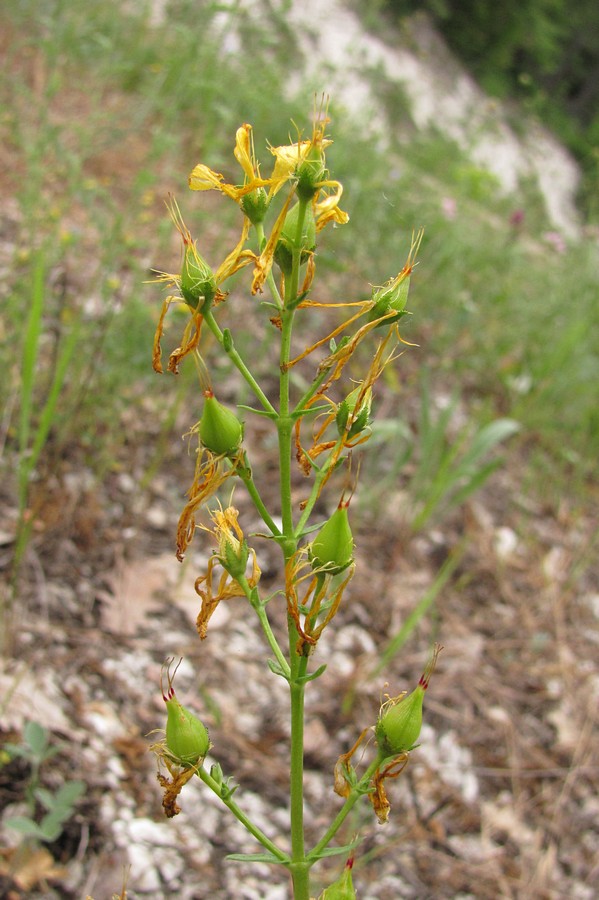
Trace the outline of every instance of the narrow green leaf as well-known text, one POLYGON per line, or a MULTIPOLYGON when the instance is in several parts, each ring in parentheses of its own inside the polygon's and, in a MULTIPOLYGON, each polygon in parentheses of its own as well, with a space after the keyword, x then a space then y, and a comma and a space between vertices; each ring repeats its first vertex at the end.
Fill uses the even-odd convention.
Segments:
POLYGON ((55 412, 59 396, 64 384, 67 371, 79 339, 80 333, 79 322, 72 329, 60 350, 60 354, 54 372, 53 381, 45 404, 40 416, 35 437, 32 444, 29 460, 30 470, 34 469, 55 419, 55 412))
POLYGON ((291 859, 287 857, 283 860, 268 852, 262 852, 251 854, 237 853, 229 854, 225 857, 227 860, 247 862, 262 862, 280 865, 286 865, 291 859))
MULTIPOLYGON (((19 447, 22 455, 26 452, 28 446, 32 412, 33 393, 37 360, 42 324, 42 320, 45 292, 45 263, 42 251, 38 250, 36 254, 32 283, 32 291, 25 331, 22 352, 21 387, 19 427, 19 447)), ((28 467, 24 467, 26 476, 30 471, 28 467)))
POLYGON ((296 683, 301 684, 309 682, 314 680, 321 676, 327 668, 327 664, 323 664, 312 673, 301 676, 297 678, 296 683))
POLYGON ((272 673, 279 676, 284 678, 285 680, 289 681, 288 675, 282 668, 280 664, 276 661, 271 659, 267 659, 267 664, 272 673))
POLYGON ((241 410, 247 411, 253 414, 274 420, 278 415, 267 410, 257 409, 253 407, 243 404, 239 404, 237 408, 241 410))
POLYGON ((306 858, 312 861, 316 861, 320 859, 342 855, 347 855, 356 848, 363 838, 357 837, 351 843, 338 847, 332 848, 328 847, 315 854, 313 853, 308 853, 306 858))

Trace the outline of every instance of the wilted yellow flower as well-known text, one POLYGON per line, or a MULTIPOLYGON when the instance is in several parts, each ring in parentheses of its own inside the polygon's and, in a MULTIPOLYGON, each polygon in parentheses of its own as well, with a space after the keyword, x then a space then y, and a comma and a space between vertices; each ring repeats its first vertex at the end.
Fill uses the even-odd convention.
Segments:
POLYGON ((244 206, 244 198, 261 188, 268 188, 268 199, 272 197, 287 183, 301 176, 302 164, 310 165, 316 163, 314 168, 315 178, 313 184, 316 194, 314 210, 317 232, 330 220, 342 224, 348 221, 349 216, 338 208, 342 187, 339 182, 327 179, 324 164, 324 150, 333 142, 325 136, 325 128, 329 121, 325 116, 314 124, 312 139, 300 140, 286 145, 269 148, 276 160, 270 178, 261 177, 259 164, 256 159, 253 144, 252 125, 244 124, 236 132, 234 155, 244 172, 244 185, 234 185, 226 182, 224 176, 201 163, 194 168, 189 177, 189 187, 193 190, 217 190, 244 206), (318 195, 322 190, 325 194, 320 200, 318 195))
POLYGON ((315 129, 312 140, 299 140, 293 144, 275 147, 269 146, 270 151, 275 157, 275 163, 272 176, 273 186, 273 193, 277 192, 284 183, 292 178, 297 172, 302 163, 306 160, 315 147, 322 150, 332 144, 332 140, 323 138, 320 132, 315 129))
POLYGON ((238 202, 245 196, 258 188, 273 187, 273 180, 261 178, 253 147, 252 125, 244 124, 236 132, 234 155, 244 171, 244 184, 240 186, 226 183, 223 175, 214 171, 204 164, 197 164, 190 174, 188 182, 191 189, 200 191, 211 190, 217 190, 238 202))
POLYGON ((192 541, 196 526, 195 518, 196 514, 206 500, 215 493, 226 480, 236 473, 239 457, 233 461, 233 465, 229 459, 225 464, 225 457, 217 455, 203 447, 198 450, 194 480, 188 492, 188 500, 180 516, 177 529, 177 548, 176 555, 179 561, 183 560, 186 549, 192 541))
POLYGON ((340 584, 336 583, 333 576, 322 570, 315 573, 303 547, 292 555, 285 567, 285 591, 288 615, 293 621, 298 633, 296 649, 298 655, 308 656, 316 645, 323 631, 338 611, 344 592, 354 573, 354 565, 349 568, 349 573, 340 584), (302 599, 299 596, 299 587, 307 582, 302 599))
POLYGON ((170 198, 167 208, 176 228, 181 236, 183 248, 183 259, 180 273, 157 272, 157 281, 165 283, 176 290, 178 294, 167 296, 163 303, 155 334, 153 348, 153 369, 159 373, 163 371, 161 359, 161 340, 164 328, 164 321, 171 303, 185 304, 192 312, 191 320, 187 323, 180 346, 175 349, 169 357, 168 370, 176 374, 180 361, 198 346, 203 318, 202 311, 206 307, 223 301, 228 295, 218 287, 230 276, 254 260, 255 256, 251 251, 243 249, 249 232, 250 222, 245 218, 239 241, 214 273, 200 255, 195 242, 183 219, 175 198, 170 198))
POLYGON ((261 573, 254 550, 249 548, 238 522, 238 511, 232 507, 224 509, 219 508, 211 512, 211 518, 214 524, 214 529, 205 529, 215 538, 218 548, 217 552, 211 556, 208 562, 206 574, 196 579, 195 590, 202 599, 202 606, 196 622, 197 631, 201 639, 206 638, 208 623, 221 600, 247 596, 246 590, 254 588, 260 579, 261 573), (221 565, 223 570, 217 585, 214 573, 216 565, 221 565), (245 574, 247 563, 251 557, 252 563, 252 571, 246 581, 245 574))
POLYGON ((329 120, 322 110, 319 118, 315 117, 311 140, 299 140, 293 144, 269 148, 275 157, 275 166, 273 171, 274 193, 288 180, 297 177, 300 196, 305 186, 306 196, 315 198, 313 210, 317 231, 320 231, 330 220, 344 225, 350 217, 338 207, 343 190, 340 182, 328 179, 328 173, 325 167, 325 150, 333 141, 325 137, 325 130, 329 120))
POLYGON ((333 187, 333 192, 328 194, 324 194, 323 199, 317 200, 314 206, 314 213, 316 224, 316 231, 319 232, 330 222, 337 224, 346 224, 349 220, 349 215, 338 207, 343 192, 343 188, 340 182, 332 181, 323 183, 323 187, 333 187))

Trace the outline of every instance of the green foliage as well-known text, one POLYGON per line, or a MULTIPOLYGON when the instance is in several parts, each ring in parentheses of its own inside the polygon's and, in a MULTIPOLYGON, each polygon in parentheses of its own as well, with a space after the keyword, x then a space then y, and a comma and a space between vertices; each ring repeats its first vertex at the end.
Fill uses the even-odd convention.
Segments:
POLYGON ((11 757, 19 757, 29 762, 32 768, 32 772, 36 777, 42 764, 55 756, 60 751, 60 747, 51 744, 49 731, 34 720, 25 724, 23 731, 23 744, 5 743, 4 748, 11 757))
MULTIPOLYGON (((528 111, 536 113, 577 155, 585 169, 587 190, 583 198, 597 188, 597 154, 599 146, 599 5, 593 0, 582 0, 574 5, 564 0, 506 0, 500 4, 478 0, 423 0, 383 0, 382 6, 398 18, 425 9, 452 49, 464 62, 487 92, 499 97, 514 97, 520 100, 528 111)), ((589 206, 586 210, 596 215, 598 211, 589 206)))
MULTIPOLYGON (((595 385, 599 377, 596 335, 599 325, 596 283, 599 255, 593 234, 570 246, 549 225, 539 197, 526 185, 515 200, 498 195, 490 179, 470 165, 456 146, 434 133, 413 138, 405 147, 398 139, 384 154, 355 134, 352 146, 340 139, 332 148, 337 173, 346 186, 348 211, 353 222, 370 215, 379 225, 362 232, 358 243, 350 227, 339 234, 340 256, 351 247, 354 272, 374 266, 378 285, 397 269, 408 248, 407 228, 414 221, 424 226, 424 237, 411 281, 410 298, 419 315, 402 319, 402 336, 424 348, 434 384, 454 384, 457 377, 470 398, 468 417, 488 421, 496 414, 523 422, 523 432, 533 437, 554 460, 554 470, 574 464, 580 471, 591 471, 599 448, 595 385)), ((398 451, 397 472, 407 445, 403 440, 398 451)), ((402 122, 392 123, 391 135, 400 132, 402 122)), ((406 427, 396 422, 389 429, 406 427)))
POLYGON ((459 396, 455 393, 446 404, 435 412, 428 380, 425 374, 421 382, 420 416, 417 429, 413 432, 400 417, 378 421, 371 443, 385 442, 399 448, 389 471, 377 475, 374 496, 384 497, 402 478, 406 479, 406 510, 412 511, 410 526, 413 531, 421 530, 433 519, 437 520, 463 503, 480 488, 501 463, 501 459, 491 455, 497 446, 521 429, 517 422, 508 418, 499 418, 477 428, 469 420, 456 429, 454 423, 458 409, 459 396))
MULTIPOLYGON (((144 296, 142 263, 143 231, 153 190, 177 166, 216 157, 251 110, 253 125, 277 143, 288 137, 277 115, 288 80, 293 37, 275 10, 269 31, 262 33, 238 11, 234 14, 247 52, 231 54, 230 18, 217 3, 170 3, 167 22, 155 26, 144 3, 115 12, 96 0, 86 5, 58 2, 43 5, 13 0, 1 12, 11 31, 5 73, 22 64, 34 46, 42 61, 41 91, 32 89, 29 79, 0 77, 0 97, 6 109, 0 127, 5 142, 22 160, 26 172, 15 184, 22 213, 16 256, 5 306, 5 332, 0 361, 8 375, 0 386, 0 402, 14 409, 15 423, 7 435, 19 434, 21 506, 29 482, 50 446, 56 458, 62 446, 94 448, 88 461, 100 475, 113 465, 125 436, 120 412, 145 395, 139 384, 148 371, 147 341, 153 329, 152 311, 144 296), (124 157, 137 140, 144 149, 132 168, 107 179, 96 174, 105 153, 124 157), (76 120, 57 116, 55 110, 68 105, 73 83, 84 86, 89 114, 76 120), (57 275, 85 272, 83 285, 69 274, 61 292, 57 275), (21 368, 14 367, 14 348, 27 350, 21 368), (73 226, 69 210, 77 210, 81 225, 73 226), (105 97, 120 97, 110 109, 105 97)), ((331 153, 354 221, 365 215, 386 226, 362 233, 358 245, 352 226, 339 236, 339 251, 321 250, 320 265, 334 275, 342 258, 351 256, 354 271, 374 271, 379 285, 395 274, 388 261, 404 259, 413 223, 426 226, 421 259, 412 279, 423 322, 441 321, 434 311, 443 306, 443 324, 420 336, 418 323, 402 322, 406 335, 425 345, 444 373, 465 374, 506 415, 532 422, 550 451, 584 461, 598 451, 599 437, 592 386, 597 363, 591 340, 597 312, 592 300, 595 260, 591 246, 569 250, 561 259, 540 247, 525 248, 509 231, 510 204, 497 196, 492 178, 467 161, 455 145, 433 134, 395 142, 383 154, 367 132, 340 127, 331 153), (449 191, 459 213, 449 222, 441 212, 442 193, 449 191), (577 272, 576 301, 569 303, 572 270, 577 272), (555 358, 560 358, 560 379, 551 376, 555 358)), ((519 201, 526 210, 526 233, 546 228, 538 202, 527 194, 519 201)), ((404 100, 380 83, 398 125, 408 117, 404 100)), ((578 22, 586 4, 571 17, 578 22)), ((547 37, 544 54, 553 46, 547 37)))
POLYGON ((55 792, 40 786, 40 768, 60 752, 61 746, 52 743, 50 733, 36 721, 26 723, 23 732, 23 742, 19 744, 6 743, 3 748, 10 758, 20 758, 29 763, 31 771, 29 781, 25 793, 25 799, 29 809, 29 815, 9 817, 3 821, 5 825, 22 834, 24 838, 37 842, 54 842, 63 831, 64 824, 73 816, 76 804, 85 791, 85 783, 77 780, 65 782, 55 792), (39 815, 37 811, 40 807, 46 811, 39 815))
POLYGON ((25 816, 10 817, 4 821, 6 826, 20 833, 26 838, 42 842, 53 842, 59 838, 67 821, 72 818, 77 800, 81 797, 85 790, 84 782, 72 781, 65 784, 55 792, 50 791, 40 788, 34 794, 36 800, 46 809, 39 822, 25 816))
POLYGON ((79 322, 74 322, 66 334, 59 338, 53 358, 44 396, 35 411, 35 404, 38 399, 39 385, 35 379, 38 368, 46 292, 45 277, 46 273, 44 251, 40 249, 34 254, 31 291, 22 343, 20 393, 18 400, 19 413, 18 434, 18 509, 19 515, 15 554, 15 569, 19 564, 28 539, 31 525, 25 516, 28 500, 30 479, 46 443, 56 417, 58 399, 63 388, 80 333, 79 322))

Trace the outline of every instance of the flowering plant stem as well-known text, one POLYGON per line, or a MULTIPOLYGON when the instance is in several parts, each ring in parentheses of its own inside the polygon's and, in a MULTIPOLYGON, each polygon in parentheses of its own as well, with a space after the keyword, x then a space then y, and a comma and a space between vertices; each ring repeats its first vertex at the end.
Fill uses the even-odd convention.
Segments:
POLYGON ((222 801, 246 829, 250 833, 278 860, 283 864, 287 864, 288 859, 287 855, 270 840, 251 820, 241 809, 228 793, 223 793, 222 786, 202 767, 197 771, 200 778, 222 801))
MULTIPOLYGON (((291 663, 291 673, 289 681, 291 710, 290 799, 291 831, 291 862, 290 866, 295 900, 309 900, 309 867, 306 863, 304 841, 303 777, 304 767, 304 711, 305 683, 302 679, 307 669, 307 657, 298 655, 295 650, 299 637, 294 621, 288 616, 289 656, 291 663)), ((298 293, 301 246, 301 239, 307 204, 300 199, 297 227, 296 245, 293 250, 291 278, 286 282, 283 314, 280 359, 280 384, 278 430, 279 444, 280 488, 284 543, 283 547, 286 564, 297 550, 297 541, 294 529, 291 496, 291 454, 293 421, 289 414, 289 367, 291 341, 295 310, 292 304, 298 293)))
MULTIPOLYGON (((325 523, 309 523, 325 484, 342 463, 348 465, 351 449, 369 438, 372 387, 394 354, 386 348, 399 334, 396 323, 403 314, 415 243, 404 269, 368 300, 330 305, 352 307, 349 319, 292 359, 292 341, 296 318, 324 304, 307 299, 314 277, 316 236, 330 220, 342 225, 349 217, 337 207, 343 187, 329 178, 324 162, 326 117, 315 123, 312 140, 272 150, 277 159, 271 179, 263 179, 254 156, 250 125, 243 125, 237 132, 235 155, 244 170, 244 186, 224 184, 223 176, 199 164, 189 178, 193 190, 218 190, 239 203, 245 215, 241 239, 215 273, 201 257, 174 200, 169 207, 184 244, 181 275, 159 275, 179 292, 165 301, 154 341, 154 367, 162 372, 160 344, 164 318, 171 302, 185 303, 192 315, 179 346, 170 356, 169 370, 176 373, 183 357, 196 353, 205 407, 196 429, 200 443, 194 481, 177 530, 177 557, 182 559, 196 528, 195 517, 204 502, 229 478, 239 479, 269 532, 266 536, 279 546, 284 567, 285 586, 267 597, 262 594, 257 552, 249 546, 233 506, 210 511, 217 548, 194 586, 203 602, 196 622, 200 638, 206 638, 209 619, 221 600, 244 597, 256 615, 270 651, 269 669, 288 683, 290 726, 289 775, 289 849, 287 853, 243 812, 217 762, 208 773, 203 764, 211 743, 205 726, 177 701, 169 668, 163 695, 168 710, 166 741, 153 747, 173 779, 158 775, 165 790, 163 805, 168 817, 180 812, 175 800, 192 774, 197 774, 262 846, 265 852, 231 857, 283 865, 291 876, 294 900, 310 900, 310 868, 325 855, 352 852, 356 842, 332 852, 329 848, 358 799, 368 796, 380 821, 385 821, 389 807, 383 786, 384 779, 399 774, 418 734, 422 698, 431 669, 406 708, 389 699, 393 721, 376 726, 378 748, 360 776, 349 761, 369 729, 365 729, 353 750, 341 756, 335 768, 335 790, 345 801, 318 842, 307 851, 304 817, 304 733, 306 685, 324 672, 325 664, 311 671, 309 664, 319 638, 335 615, 354 572, 354 544, 348 516, 347 482, 335 510, 325 523), (279 509, 271 513, 254 475, 250 449, 245 447, 243 425, 232 411, 217 399, 197 345, 206 326, 252 392, 260 408, 241 408, 270 422, 278 437, 279 509), (278 398, 270 400, 228 330, 217 323, 219 306, 228 296, 220 288, 223 280, 253 262, 252 295, 270 289, 271 300, 263 304, 276 312, 269 322, 279 331, 278 398), (366 375, 343 386, 340 379, 358 344, 381 329, 366 375), (292 396, 291 369, 327 343, 330 351, 299 398, 292 396), (313 483, 297 512, 292 497, 292 459, 313 483), (277 635, 267 605, 283 596, 287 606, 287 635, 277 635), (281 186, 290 188, 267 238, 262 223, 281 186), (334 385, 347 392, 339 403, 325 393, 334 385), (258 251, 244 247, 253 225, 258 251), (305 420, 312 424, 312 442, 305 447, 305 420), (282 270, 279 286, 272 271, 275 264, 282 270), (335 339, 343 330, 349 331, 337 346, 335 339), (317 529, 319 535, 310 543, 306 537, 317 529)), ((356 896, 346 892, 352 872, 344 874, 342 897, 356 896)))

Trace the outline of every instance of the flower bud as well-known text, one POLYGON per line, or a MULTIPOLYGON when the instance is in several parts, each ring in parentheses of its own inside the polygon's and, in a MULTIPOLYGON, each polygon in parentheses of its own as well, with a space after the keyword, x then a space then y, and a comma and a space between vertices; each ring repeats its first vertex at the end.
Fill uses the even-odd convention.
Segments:
POLYGON ((435 645, 434 652, 421 677, 416 688, 409 695, 388 700, 383 706, 377 723, 375 727, 375 733, 380 749, 389 757, 408 752, 413 749, 420 734, 422 723, 422 712, 424 695, 435 667, 438 655, 441 649, 440 645, 435 645))
POLYGON ((354 860, 353 854, 348 859, 340 878, 324 890, 318 900, 355 900, 356 896, 355 890, 353 884, 352 871, 354 860))
POLYGON ((216 400, 211 390, 205 390, 204 395, 205 399, 203 412, 199 425, 199 434, 202 444, 214 453, 220 455, 231 455, 238 449, 243 437, 243 428, 242 424, 234 413, 216 400))
POLYGON ((169 757, 177 764, 185 767, 200 766, 210 747, 210 742, 207 730, 201 721, 181 704, 176 697, 171 676, 168 672, 168 687, 165 693, 163 688, 163 696, 167 709, 166 739, 165 744, 169 757))
POLYGON ((343 571, 352 563, 354 543, 348 517, 348 509, 349 503, 342 499, 338 507, 322 528, 310 546, 310 558, 314 569, 325 569, 327 573, 335 575, 343 571))
POLYGON ((362 432, 368 426, 372 400, 372 391, 370 388, 364 393, 358 410, 356 410, 356 405, 362 392, 362 387, 358 386, 338 405, 336 416, 336 422, 339 435, 343 436, 347 433, 347 438, 353 438, 362 432), (348 432, 347 429, 347 423, 351 415, 354 418, 348 432))
POLYGON ((297 241, 298 220, 300 203, 296 203, 288 212, 275 249, 274 257, 284 274, 290 274, 292 267, 292 256, 294 249, 301 249, 300 263, 305 263, 316 245, 316 227, 311 203, 306 206, 301 237, 297 241))
POLYGON ((211 303, 217 290, 215 278, 211 269, 198 252, 194 242, 185 241, 184 256, 180 279, 180 287, 181 293, 186 302, 193 310, 211 303))

